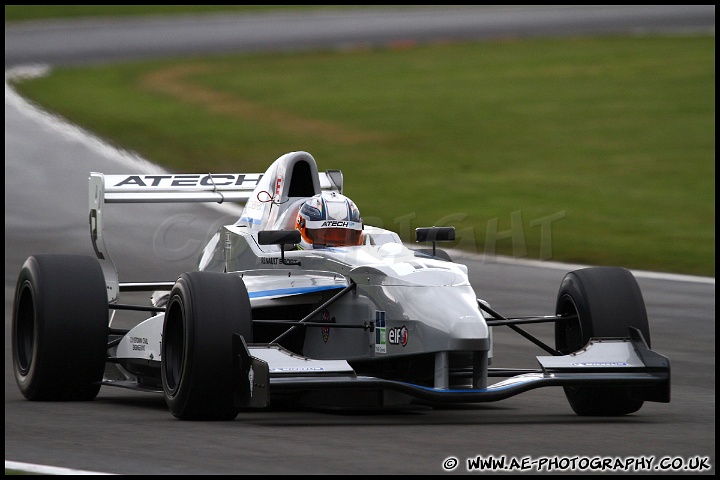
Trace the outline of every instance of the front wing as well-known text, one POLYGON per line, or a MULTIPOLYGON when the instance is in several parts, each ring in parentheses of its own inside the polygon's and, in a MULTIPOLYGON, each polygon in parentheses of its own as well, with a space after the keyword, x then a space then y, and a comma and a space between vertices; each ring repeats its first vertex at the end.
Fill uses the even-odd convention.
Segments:
MULTIPOLYGON (((353 407, 404 405, 412 402, 430 404, 482 403, 502 400, 539 387, 595 385, 606 386, 630 386, 637 399, 665 403, 670 402, 670 364, 667 358, 649 349, 641 333, 635 329, 630 329, 630 338, 593 338, 581 351, 561 356, 536 356, 540 367, 536 372, 513 375, 484 388, 435 388, 401 381, 358 375, 347 361, 310 359, 291 352, 277 344, 247 345, 241 336, 233 335, 235 361, 232 379, 236 406, 243 408, 263 408, 269 406, 271 399, 285 398, 320 407, 355 408, 353 407)), ((163 392, 155 386, 142 386, 131 380, 106 379, 101 384, 138 390, 163 392)))
MULTIPOLYGON (((631 386, 639 399, 658 402, 670 402, 670 364, 667 358, 649 349, 641 334, 631 328, 631 338, 593 338, 582 351, 562 356, 537 356, 540 367, 539 372, 516 375, 483 388, 434 388, 400 381, 357 375, 345 360, 328 361, 308 359, 289 352, 277 345, 245 346, 244 342, 236 342, 237 348, 246 348, 245 352, 237 352, 246 366, 237 381, 241 391, 236 398, 243 398, 248 401, 237 405, 241 407, 263 407, 269 404, 270 394, 296 398, 306 395, 322 404, 324 400, 351 402, 363 397, 360 393, 374 392, 370 397, 397 401, 399 397, 406 397, 423 403, 438 404, 494 402, 540 387, 592 385, 615 386, 631 386), (248 387, 263 397, 254 399, 248 387)), ((382 405, 393 401, 381 401, 382 405)))

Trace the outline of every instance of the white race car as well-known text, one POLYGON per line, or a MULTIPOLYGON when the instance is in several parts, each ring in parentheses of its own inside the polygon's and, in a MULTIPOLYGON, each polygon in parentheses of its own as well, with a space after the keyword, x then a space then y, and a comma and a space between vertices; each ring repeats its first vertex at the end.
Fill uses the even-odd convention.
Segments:
POLYGON ((477 296, 468 279, 466 266, 455 263, 435 243, 454 240, 453 227, 417 228, 415 239, 427 248, 409 249, 393 231, 364 225, 356 205, 343 194, 343 176, 339 170, 319 172, 315 159, 305 151, 281 155, 264 174, 134 175, 90 174, 90 231, 96 256, 37 255, 27 258, 17 281, 12 327, 14 371, 21 393, 29 400, 93 400, 103 385, 163 393, 171 414, 180 419, 233 420, 242 409, 267 407, 273 402, 291 401, 318 407, 357 408, 423 404, 471 403, 501 400, 537 387, 562 386, 573 410, 579 415, 621 415, 636 412, 645 401, 670 402, 670 368, 668 359, 650 350, 648 319, 641 291, 629 270, 613 267, 586 268, 568 273, 560 284, 555 315, 506 319, 477 296), (199 202, 244 202, 243 213, 236 223, 220 227, 203 250, 195 269, 172 282, 121 283, 103 240, 103 211, 106 204, 122 202, 199 202), (538 369, 521 370, 492 367, 492 326, 511 327, 547 353, 537 357, 538 369), (517 325, 543 322, 555 324, 555 347, 546 345, 517 325), (115 310, 149 311, 148 317, 127 331, 112 326, 115 310), (154 291, 147 306, 120 303, 121 292, 154 291))

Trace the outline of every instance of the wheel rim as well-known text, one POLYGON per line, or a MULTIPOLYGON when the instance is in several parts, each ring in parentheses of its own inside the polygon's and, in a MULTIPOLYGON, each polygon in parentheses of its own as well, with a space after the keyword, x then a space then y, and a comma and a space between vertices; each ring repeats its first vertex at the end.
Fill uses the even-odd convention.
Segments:
POLYGON ((18 303, 15 334, 16 358, 18 369, 22 375, 27 375, 32 363, 35 341, 35 309, 31 285, 26 281, 23 285, 19 294, 18 303))
POLYGON ((168 305, 166 313, 166 324, 164 332, 162 350, 162 361, 165 384, 165 386, 170 396, 174 395, 177 391, 182 377, 183 371, 185 351, 184 318, 184 307, 181 300, 177 297, 173 297, 168 305))
POLYGON ((574 320, 567 320, 563 322, 563 326, 560 330, 560 334, 556 336, 556 346, 557 350, 564 354, 568 354, 576 351, 584 346, 583 333, 578 311, 574 301, 569 295, 564 295, 560 301, 557 314, 563 316, 575 316, 574 320))

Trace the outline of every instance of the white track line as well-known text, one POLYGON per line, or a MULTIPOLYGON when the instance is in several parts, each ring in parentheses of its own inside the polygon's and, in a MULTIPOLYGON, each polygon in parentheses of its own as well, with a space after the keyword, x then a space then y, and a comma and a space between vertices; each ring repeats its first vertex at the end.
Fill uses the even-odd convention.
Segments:
MULTIPOLYGON (((14 80, 40 77, 48 74, 50 70, 49 65, 39 64, 12 67, 5 71, 5 103, 11 105, 24 114, 56 131, 64 137, 82 143, 98 153, 98 156, 107 159, 125 167, 132 173, 159 174, 168 174, 168 171, 133 152, 116 148, 98 137, 76 125, 72 124, 63 118, 48 112, 19 95, 8 82, 14 80)), ((227 204, 207 203, 206 206, 216 209, 225 214, 240 216, 241 210, 236 204, 227 204)))
POLYGON ((13 470, 35 474, 54 475, 114 475, 114 474, 102 472, 88 471, 59 467, 53 467, 49 466, 25 463, 8 461, 6 459, 5 464, 5 470, 13 470))
MULTIPOLYGON (((487 258, 481 254, 474 254, 459 250, 446 249, 453 259, 465 257, 488 263, 493 263, 506 264, 563 270, 567 271, 591 267, 591 265, 573 264, 549 261, 544 261, 502 256, 492 256, 487 258)), ((640 278, 657 279, 692 283, 715 284, 715 277, 710 277, 696 276, 684 274, 678 274, 637 270, 631 270, 634 276, 640 278)))

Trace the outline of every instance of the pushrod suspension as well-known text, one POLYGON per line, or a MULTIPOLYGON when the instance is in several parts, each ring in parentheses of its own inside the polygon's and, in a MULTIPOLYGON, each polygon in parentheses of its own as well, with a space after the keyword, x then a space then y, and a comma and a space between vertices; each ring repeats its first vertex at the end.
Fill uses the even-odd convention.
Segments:
POLYGON ((559 321, 565 321, 577 318, 577 315, 569 315, 559 316, 547 316, 525 317, 517 317, 507 318, 503 320, 496 319, 486 320, 487 326, 496 326, 514 324, 512 325, 543 323, 555 323, 559 321))
MULTIPOLYGON (((549 346, 516 325, 514 321, 511 323, 503 323, 514 331, 542 349, 554 356, 562 356, 563 354, 549 346)), ((491 315, 498 320, 507 322, 511 322, 511 320, 502 316, 478 299, 478 307, 491 315)), ((492 322, 487 325, 492 325, 492 322)))
MULTIPOLYGON (((334 296, 329 299, 305 317, 290 328, 274 339, 269 343, 278 343, 289 334, 297 329, 298 327, 297 323, 306 323, 313 317, 343 296, 356 288, 356 284, 351 279, 349 284, 334 296)), ((333 324, 325 324, 325 326, 333 324)))
POLYGON ((271 324, 292 326, 305 328, 310 327, 344 328, 353 329, 362 329, 370 332, 374 331, 374 322, 363 322, 363 324, 339 324, 323 322, 304 322, 300 323, 296 321, 286 320, 253 320, 253 323, 271 324))

